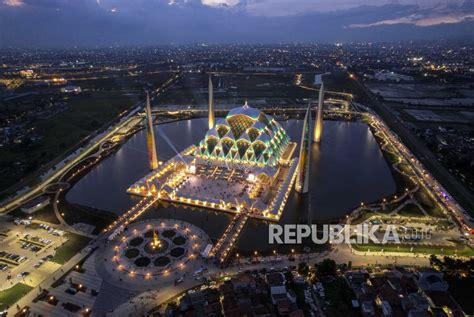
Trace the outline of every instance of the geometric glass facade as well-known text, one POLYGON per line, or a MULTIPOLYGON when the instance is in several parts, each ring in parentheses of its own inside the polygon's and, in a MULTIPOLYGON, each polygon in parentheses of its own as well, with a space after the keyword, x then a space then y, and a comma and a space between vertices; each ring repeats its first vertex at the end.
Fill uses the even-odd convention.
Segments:
POLYGON ((290 141, 289 137, 279 123, 275 121, 272 117, 265 114, 257 109, 244 105, 244 106, 232 109, 224 119, 219 119, 216 123, 214 127, 207 132, 205 137, 196 148, 195 156, 200 158, 224 160, 224 161, 254 165, 276 166, 280 158, 290 141))

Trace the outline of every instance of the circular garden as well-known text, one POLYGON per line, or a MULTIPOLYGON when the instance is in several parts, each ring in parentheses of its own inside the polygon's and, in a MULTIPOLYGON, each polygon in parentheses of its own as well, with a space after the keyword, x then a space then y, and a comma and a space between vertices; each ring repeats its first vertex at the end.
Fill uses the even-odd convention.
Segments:
MULTIPOLYGON (((114 247, 114 254, 113 258, 117 265, 118 270, 124 270, 132 274, 139 274, 145 276, 164 274, 181 266, 191 259, 197 257, 199 244, 196 240, 197 236, 190 227, 181 223, 181 226, 175 222, 167 220, 157 224, 154 220, 154 224, 142 222, 131 225, 126 231, 129 236, 123 236, 120 240, 120 244, 114 247), (159 240, 159 245, 154 245, 155 237, 159 240)), ((200 229, 193 229, 197 231, 200 229)))

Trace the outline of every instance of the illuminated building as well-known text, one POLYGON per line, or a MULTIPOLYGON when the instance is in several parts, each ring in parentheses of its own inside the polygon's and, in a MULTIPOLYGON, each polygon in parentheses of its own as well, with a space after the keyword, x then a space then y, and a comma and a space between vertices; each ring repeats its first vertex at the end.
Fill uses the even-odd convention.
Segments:
POLYGON ((215 126, 208 130, 203 140, 197 146, 193 144, 128 188, 128 193, 143 196, 157 195, 159 199, 173 202, 236 213, 245 213, 251 217, 276 221, 280 217, 294 182, 297 165, 297 160, 293 155, 297 145, 290 140, 286 132, 276 120, 255 108, 246 105, 232 109, 227 116, 216 121, 215 126))
POLYGON ((156 150, 154 133, 153 126, 153 120, 151 110, 150 100, 148 92, 147 91, 146 104, 146 117, 147 135, 147 139, 148 155, 150 167, 151 170, 155 170, 158 166, 158 163, 156 150))
POLYGON ((324 95, 324 85, 322 82, 321 85, 319 92, 319 96, 317 112, 316 118, 315 120, 313 142, 319 143, 321 139, 322 132, 323 126, 323 115, 324 95))
POLYGON ((209 75, 208 92, 209 103, 208 108, 208 123, 209 129, 212 129, 214 126, 215 122, 214 105, 213 86, 212 79, 211 75, 209 75))
POLYGON ((235 108, 231 110, 225 119, 218 120, 215 126, 208 131, 196 150, 196 157, 214 159, 224 159, 233 162, 237 162, 275 166, 289 143, 289 138, 284 130, 277 121, 256 109, 245 105, 243 107, 235 108))
POLYGON ((310 127, 311 123, 311 106, 308 106, 305 116, 303 125, 298 166, 296 173, 297 173, 297 177, 295 187, 296 191, 300 193, 307 193, 309 189, 309 177, 310 161, 311 131, 310 127))

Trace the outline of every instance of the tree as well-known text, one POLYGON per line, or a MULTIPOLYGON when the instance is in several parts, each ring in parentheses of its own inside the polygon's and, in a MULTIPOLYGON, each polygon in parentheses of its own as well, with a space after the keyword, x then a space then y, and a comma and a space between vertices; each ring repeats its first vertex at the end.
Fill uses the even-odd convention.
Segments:
POLYGON ((453 271, 455 269, 456 265, 456 261, 452 258, 451 257, 445 256, 443 260, 444 264, 444 269, 449 271, 453 271))
POLYGON ((291 270, 290 272, 289 270, 285 272, 285 278, 288 284, 289 284, 293 283, 294 278, 293 277, 293 273, 292 275, 291 270))
POLYGON ((304 262, 300 262, 298 265, 298 273, 303 276, 307 276, 309 272, 309 266, 304 262))
POLYGON ((443 263, 436 255, 432 254, 429 258, 430 266, 439 270, 442 270, 443 266, 444 267, 443 263))
POLYGON ((319 263, 317 272, 318 276, 332 276, 336 274, 336 263, 334 260, 330 259, 326 259, 319 263))

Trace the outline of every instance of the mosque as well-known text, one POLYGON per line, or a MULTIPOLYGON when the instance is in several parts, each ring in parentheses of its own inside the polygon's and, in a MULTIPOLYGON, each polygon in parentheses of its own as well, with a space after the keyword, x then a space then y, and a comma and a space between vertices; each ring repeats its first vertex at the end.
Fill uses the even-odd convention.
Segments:
POLYGON ((214 101, 212 91, 212 82, 210 78, 209 85, 209 129, 199 144, 190 146, 163 164, 158 164, 155 147, 149 97, 146 104, 148 145, 151 172, 130 186, 127 192, 134 195, 145 196, 155 195, 162 200, 233 213, 244 213, 250 217, 274 221, 279 220, 290 192, 296 179, 295 189, 301 193, 308 193, 310 149, 312 139, 311 124, 311 109, 309 105, 306 113, 299 155, 300 159, 293 156, 298 144, 291 141, 285 130, 274 118, 247 104, 230 110, 225 118, 214 119, 214 101))

